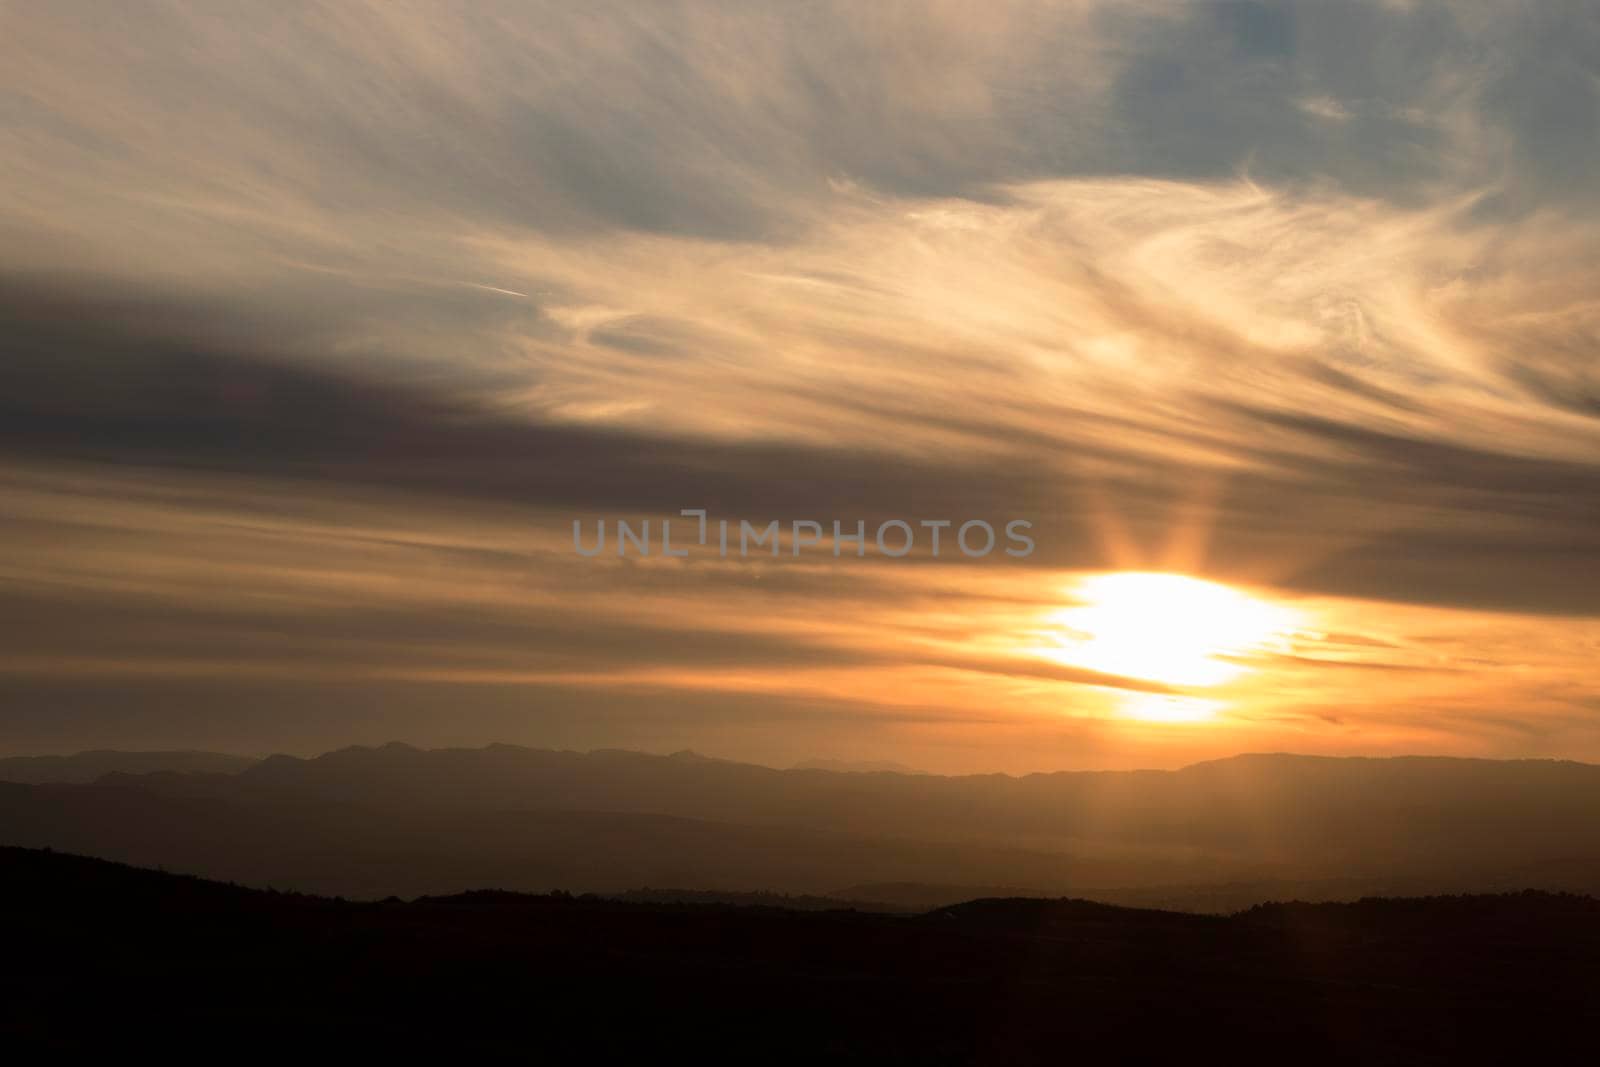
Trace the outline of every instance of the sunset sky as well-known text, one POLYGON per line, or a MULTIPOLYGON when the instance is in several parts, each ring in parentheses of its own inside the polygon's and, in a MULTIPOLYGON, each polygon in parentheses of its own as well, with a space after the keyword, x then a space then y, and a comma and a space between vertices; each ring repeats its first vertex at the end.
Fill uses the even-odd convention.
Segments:
POLYGON ((0 756, 102 747, 310 753, 353 743, 686 749, 783 766, 812 757, 894 761, 939 772, 1171 766, 1242 751, 1600 758, 1600 10, 1594 3, 765 2, 0 3, 0 756), (737 522, 1030 521, 1033 555, 798 556, 580 557, 571 524, 673 518, 694 507, 737 522))

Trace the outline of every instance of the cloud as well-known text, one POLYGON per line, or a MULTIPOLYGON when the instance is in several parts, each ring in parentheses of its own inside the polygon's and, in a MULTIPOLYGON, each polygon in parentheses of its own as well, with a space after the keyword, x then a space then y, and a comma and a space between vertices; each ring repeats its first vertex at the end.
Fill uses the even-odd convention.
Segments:
POLYGON ((5 437, 22 453, 130 458, 510 500, 582 514, 714 508, 736 519, 1030 518, 1042 532, 1039 562, 1064 567, 1152 563, 1198 487, 1211 485, 1205 555, 1181 562, 1318 591, 1529 610, 1585 612, 1592 591, 1572 568, 1593 554, 1600 426, 1586 406, 1584 340, 1596 304, 1551 258, 1587 276, 1587 252, 1532 225, 1516 232, 1471 221, 1471 203, 1410 211, 1352 198, 1289 196, 1253 186, 1103 180, 1012 187, 1004 203, 860 201, 801 242, 780 248, 626 235, 568 243, 475 236, 482 259, 519 290, 557 289, 573 300, 506 313, 499 293, 453 292, 442 307, 381 293, 388 320, 360 299, 295 302, 279 294, 186 305, 102 281, 13 282, 2 310, 12 342, 5 437), (423 316, 442 337, 505 356, 461 359, 441 343, 430 358, 410 324, 423 316), (1121 524, 1145 560, 1106 559, 1106 522, 1121 524), (1504 349, 1519 323, 1538 344, 1504 349))
POLYGON ((106 17, 98 5, 70 0, 9 18, 4 72, 7 226, 31 260, 100 261, 131 271, 224 269, 257 277, 269 262, 415 269, 421 249, 448 260, 451 235, 473 226, 564 235, 620 230, 728 240, 786 240, 829 211, 841 186, 889 197, 987 197, 997 184, 1121 173, 1210 182, 1248 173, 1279 184, 1338 183, 1348 191, 1410 203, 1502 183, 1507 203, 1522 211, 1555 197, 1593 201, 1584 165, 1595 123, 1595 13, 1581 2, 1516 8, 1484 4, 1066 3, 808 4, 480 3, 468 11, 448 5, 282 3, 269 12, 209 12, 169 1, 106 17), (1351 117, 1333 125, 1303 102, 1321 100, 1351 117))

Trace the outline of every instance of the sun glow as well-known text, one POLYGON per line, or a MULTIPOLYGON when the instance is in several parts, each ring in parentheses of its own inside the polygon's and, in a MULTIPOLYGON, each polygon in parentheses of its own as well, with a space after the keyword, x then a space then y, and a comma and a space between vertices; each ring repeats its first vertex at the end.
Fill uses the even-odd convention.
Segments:
POLYGON ((1119 700, 1119 711, 1125 718, 1154 723, 1198 723, 1210 721, 1224 705, 1221 701, 1163 694, 1128 693, 1119 700))
MULTIPOLYGON (((1175 574, 1139 572, 1122 572, 1085 577, 1072 591, 1077 603, 1050 616, 1058 645, 1049 654, 1062 662, 1102 672, 1182 687, 1210 687, 1234 680, 1249 670, 1238 658, 1261 652, 1281 642, 1293 627, 1293 613, 1221 584, 1175 574)), ((1139 717, 1186 720, 1206 716, 1171 713, 1139 717)))

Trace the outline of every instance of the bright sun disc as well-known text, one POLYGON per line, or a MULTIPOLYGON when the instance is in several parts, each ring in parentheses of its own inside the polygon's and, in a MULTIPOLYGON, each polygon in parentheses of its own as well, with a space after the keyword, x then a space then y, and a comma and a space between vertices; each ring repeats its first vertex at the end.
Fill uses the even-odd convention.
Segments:
POLYGON ((1053 659, 1102 672, 1179 686, 1214 686, 1243 674, 1245 667, 1226 658, 1258 651, 1275 642, 1292 624, 1290 612, 1223 585, 1177 574, 1126 572, 1091 576, 1081 581, 1073 591, 1080 604, 1053 614, 1050 620, 1061 628, 1056 635, 1060 647, 1051 651, 1053 659))

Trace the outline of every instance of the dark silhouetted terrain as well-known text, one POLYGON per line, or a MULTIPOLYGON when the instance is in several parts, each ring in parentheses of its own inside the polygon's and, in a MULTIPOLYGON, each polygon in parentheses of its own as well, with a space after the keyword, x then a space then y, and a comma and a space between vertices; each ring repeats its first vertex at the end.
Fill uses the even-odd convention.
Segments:
POLYGON ((60 849, 255 885, 358 897, 452 893, 488 885, 514 890, 619 893, 644 887, 731 893, 770 892, 843 898, 887 907, 921 909, 983 895, 1081 896, 1130 905, 1226 913, 1266 899, 1336 899, 1535 888, 1600 894, 1600 767, 1568 762, 1243 756, 1172 771, 949 776, 774 769, 694 756, 558 752, 507 746, 425 751, 397 745, 339 750, 312 760, 275 756, 230 774, 110 774, 89 785, 0 785, 0 843, 60 849))
POLYGON ((6 934, 0 1036, 8 1053, 31 1056, 150 1049, 168 1057, 282 1054, 448 1056, 452 1062, 499 1053, 534 1062, 804 1062, 1044 1064, 1170 1059, 1179 1062, 1363 1063, 1553 1062, 1571 1060, 1589 1045, 1600 1002, 1600 901, 1539 893, 1309 905, 1265 905, 1227 918, 1124 909, 1074 900, 979 900, 914 916, 479 892, 405 902, 355 903, 242 888, 55 853, 0 848, 6 934))

